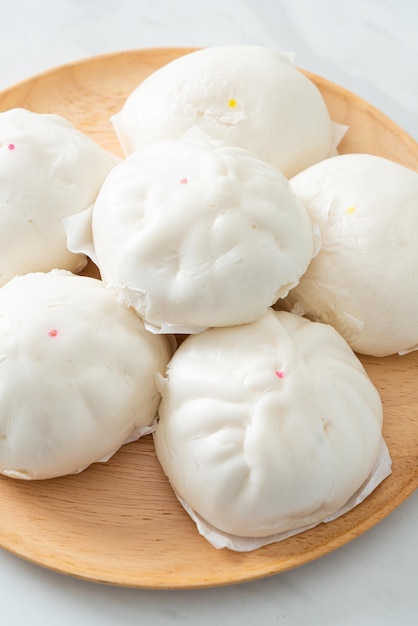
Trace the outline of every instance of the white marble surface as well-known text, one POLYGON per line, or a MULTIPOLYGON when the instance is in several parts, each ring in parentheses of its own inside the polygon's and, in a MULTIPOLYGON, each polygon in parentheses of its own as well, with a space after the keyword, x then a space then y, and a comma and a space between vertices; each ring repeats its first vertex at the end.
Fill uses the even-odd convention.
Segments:
MULTIPOLYGON (((335 81, 373 103, 418 140, 418 3, 414 0, 15 0, 14 0, 0 0, 0 89, 54 66, 88 56, 122 49, 161 46, 201 46, 238 43, 262 44, 295 51, 298 65, 335 81)), ((134 590, 102 586, 54 574, 0 550, 0 623, 15 625, 67 626, 76 624, 108 626, 152 623, 156 626, 175 623, 241 625, 260 624, 364 626, 385 625, 415 626, 418 622, 418 491, 374 528, 348 545, 317 561, 286 573, 252 583, 217 589, 175 592, 134 590)))

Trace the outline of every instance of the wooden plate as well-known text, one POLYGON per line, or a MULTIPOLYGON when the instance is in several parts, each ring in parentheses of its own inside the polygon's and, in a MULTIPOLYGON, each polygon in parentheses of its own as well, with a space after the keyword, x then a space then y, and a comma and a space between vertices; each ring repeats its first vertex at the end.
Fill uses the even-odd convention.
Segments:
MULTIPOLYGON (((213 549, 197 532, 194 525, 177 502, 157 462, 150 436, 124 447, 106 464, 96 464, 80 475, 39 482, 23 482, 0 477, 1 520, 0 525, 0 545, 18 555, 45 567, 82 578, 119 585, 147 588, 184 588, 205 587, 236 583, 270 575, 304 564, 341 546, 367 530, 397 507, 418 485, 418 352, 403 357, 363 358, 367 371, 381 393, 385 412, 384 433, 393 461, 393 472, 364 503, 332 523, 324 524, 285 541, 245 554, 213 549)), ((53 112, 63 115, 105 147, 120 153, 109 119, 119 109, 130 92, 151 72, 190 49, 149 49, 101 56, 54 69, 17 85, 0 94, 0 110, 23 107, 39 112, 53 112)), ((334 120, 351 126, 340 148, 344 152, 367 152, 384 156, 418 170, 418 144, 403 131, 373 107, 347 91, 321 78, 307 74, 321 90, 334 120)))

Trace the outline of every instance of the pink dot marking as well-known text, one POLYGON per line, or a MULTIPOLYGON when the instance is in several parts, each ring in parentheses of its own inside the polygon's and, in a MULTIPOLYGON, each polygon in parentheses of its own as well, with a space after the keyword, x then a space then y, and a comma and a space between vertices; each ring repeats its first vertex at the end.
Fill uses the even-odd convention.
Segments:
POLYGON ((275 371, 275 375, 279 378, 283 378, 284 376, 284 371, 282 370, 280 371, 275 371))
POLYGON ((182 178, 180 181, 181 185, 182 183, 183 185, 188 183, 188 179, 186 178, 182 178))
POLYGON ((8 145, 8 149, 10 150, 14 150, 15 149, 15 145, 11 143, 11 144, 8 145))
POLYGON ((48 336, 51 337, 56 337, 58 335, 58 331, 56 329, 52 329, 48 332, 48 336))

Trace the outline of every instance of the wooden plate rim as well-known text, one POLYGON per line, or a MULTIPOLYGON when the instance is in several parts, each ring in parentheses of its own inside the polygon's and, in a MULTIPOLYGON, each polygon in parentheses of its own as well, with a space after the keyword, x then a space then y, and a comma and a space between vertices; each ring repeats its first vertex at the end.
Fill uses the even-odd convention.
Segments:
MULTIPOLYGON (((415 468, 411 467, 409 478, 391 500, 357 525, 327 542, 314 546, 306 553, 302 553, 286 561, 270 562, 269 566, 262 566, 249 572, 243 568, 241 575, 236 575, 232 581, 220 571, 218 580, 207 583, 203 578, 199 581, 183 579, 177 583, 171 581, 169 585, 160 580, 160 585, 154 581, 149 585, 143 575, 136 577, 131 573, 124 575, 120 571, 116 574, 86 575, 82 567, 78 569, 76 563, 58 566, 53 554, 34 557, 30 546, 15 545, 12 538, 3 538, 0 534, 0 546, 15 555, 35 564, 59 573, 86 580, 126 587, 149 589, 194 589, 212 587, 251 581, 288 570, 310 562, 346 544, 375 525, 390 513, 418 488, 418 463, 415 468)), ((141 55, 174 54, 179 56, 199 49, 188 47, 154 47, 152 48, 141 48, 96 55, 66 63, 44 71, 11 85, 0 92, 0 97, 4 98, 20 89, 28 93, 35 82, 51 77, 64 70, 71 70, 123 56, 141 59, 141 55)), ((378 109, 360 97, 332 81, 305 70, 300 70, 315 83, 320 90, 325 89, 331 90, 354 103, 356 108, 372 112, 373 116, 393 132, 397 134, 410 151, 417 154, 418 165, 418 143, 402 128, 378 109)))

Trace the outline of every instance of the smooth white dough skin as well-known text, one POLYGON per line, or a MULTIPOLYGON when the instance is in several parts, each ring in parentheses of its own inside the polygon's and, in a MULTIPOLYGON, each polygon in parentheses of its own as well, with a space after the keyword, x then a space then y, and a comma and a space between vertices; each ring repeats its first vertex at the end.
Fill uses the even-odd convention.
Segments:
POLYGON ((184 140, 155 142, 135 152, 112 170, 99 193, 92 215, 92 231, 96 256, 104 282, 128 304, 157 332, 198 332, 206 327, 238 324, 256 320, 277 298, 284 297, 304 272, 314 253, 315 241, 311 222, 303 205, 296 197, 286 179, 275 169, 244 150, 211 141, 199 131, 196 137, 192 131, 184 140))
POLYGON ((93 203, 105 177, 118 160, 100 147, 91 139, 77 130, 65 119, 57 115, 35 113, 21 108, 0 112, 0 286, 15 276, 36 271, 48 271, 54 267, 79 272, 86 263, 85 257, 68 252, 62 218, 84 210, 93 203))
POLYGON ((154 420, 160 399, 155 377, 164 372, 171 355, 168 337, 156 336, 146 331, 140 318, 132 311, 121 305, 99 280, 75 275, 63 270, 54 270, 48 273, 34 273, 15 278, 0 289, 0 472, 13 478, 30 479, 45 479, 77 472, 119 449, 136 430, 151 424, 154 420))
POLYGON ((140 84, 127 99, 121 111, 111 118, 122 149, 128 154, 145 144, 161 139, 178 139, 191 127, 198 126, 209 135, 228 144, 245 148, 276 167, 287 177, 291 176, 330 155, 334 149, 329 113, 320 93, 314 84, 300 72, 285 55, 270 47, 243 45, 205 48, 182 56, 155 71, 140 84))
POLYGON ((418 348, 418 248, 417 244, 418 222, 418 173, 383 158, 366 154, 349 154, 337 156, 315 165, 293 178, 290 183, 313 219, 320 227, 322 247, 296 288, 290 292, 286 302, 287 308, 306 314, 310 319, 331 323, 345 338, 356 352, 377 356, 406 352, 418 348))
POLYGON ((167 371, 167 378, 160 382, 162 399, 159 410, 159 422, 154 437, 157 456, 175 492, 204 520, 222 532, 245 537, 262 537, 320 522, 340 509, 368 478, 377 460, 381 439, 382 407, 379 395, 360 362, 343 339, 331 326, 312 322, 294 314, 269 309, 263 318, 250 325, 210 330, 187 338, 174 354, 167 371))

